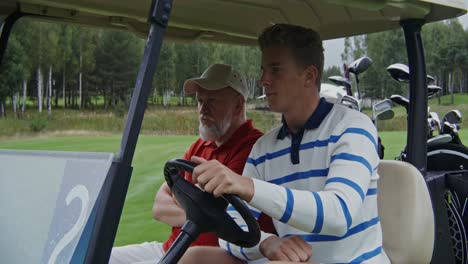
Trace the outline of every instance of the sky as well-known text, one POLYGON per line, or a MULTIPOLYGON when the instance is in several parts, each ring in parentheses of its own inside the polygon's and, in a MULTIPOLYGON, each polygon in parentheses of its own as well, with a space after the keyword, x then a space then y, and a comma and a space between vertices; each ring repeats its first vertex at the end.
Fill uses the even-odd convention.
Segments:
MULTIPOLYGON (((325 57, 325 63, 324 67, 325 69, 334 65, 341 67, 342 67, 341 54, 343 52, 344 46, 344 39, 336 39, 332 40, 324 41, 325 57)), ((460 23, 461 22, 465 29, 468 28, 468 14, 465 15, 460 17, 459 16, 460 23)), ((468 9, 468 0, 465 0, 465 7, 467 7, 468 9)))

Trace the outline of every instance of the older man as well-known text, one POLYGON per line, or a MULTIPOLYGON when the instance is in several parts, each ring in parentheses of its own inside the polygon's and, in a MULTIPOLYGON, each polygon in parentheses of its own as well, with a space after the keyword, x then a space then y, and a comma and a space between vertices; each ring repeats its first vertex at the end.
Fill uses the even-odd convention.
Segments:
MULTIPOLYGON (((247 158, 253 145, 262 134, 262 132, 254 128, 251 120, 246 120, 245 106, 247 91, 246 83, 241 74, 228 65, 220 64, 213 64, 200 77, 187 80, 184 85, 184 90, 188 93, 196 93, 198 106, 200 138, 193 143, 183 158, 189 160, 194 156, 200 156, 207 160, 216 160, 238 173, 242 173, 247 158)), ((153 210, 153 217, 157 220, 169 224, 173 228, 168 240, 164 242, 150 242, 113 248, 109 263, 116 264, 120 263, 151 262, 156 263, 170 247, 178 235, 186 219, 185 211, 179 206, 167 184, 163 183, 156 195, 153 210)), ((218 238, 210 233, 200 235, 192 245, 201 245, 218 246, 218 238)), ((268 219, 263 216, 260 222, 264 229, 272 231, 272 225, 267 229, 268 219)), ((191 182, 191 175, 186 173, 185 178, 191 182)))

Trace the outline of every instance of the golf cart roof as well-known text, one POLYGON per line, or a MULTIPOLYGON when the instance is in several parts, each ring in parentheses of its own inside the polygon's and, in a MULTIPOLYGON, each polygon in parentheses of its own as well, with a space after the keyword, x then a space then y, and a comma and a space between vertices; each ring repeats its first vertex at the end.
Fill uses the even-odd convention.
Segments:
MULTIPOLYGON (((301 25, 319 30, 323 39, 330 39, 381 31, 399 27, 399 21, 406 19, 423 19, 427 22, 437 21, 462 15, 467 12, 464 7, 463 0, 304 0, 234 0, 230 1, 216 0, 174 0, 168 31, 164 35, 169 39, 183 41, 193 41, 197 40, 252 45, 256 44, 256 38, 263 28, 272 23, 287 23, 301 25)), ((134 0, 130 1, 120 0, 2 0, 0 4, 0 19, 4 18, 19 8, 21 12, 45 17, 51 20, 131 31, 146 37, 149 27, 147 19, 151 4, 151 0, 134 0)))

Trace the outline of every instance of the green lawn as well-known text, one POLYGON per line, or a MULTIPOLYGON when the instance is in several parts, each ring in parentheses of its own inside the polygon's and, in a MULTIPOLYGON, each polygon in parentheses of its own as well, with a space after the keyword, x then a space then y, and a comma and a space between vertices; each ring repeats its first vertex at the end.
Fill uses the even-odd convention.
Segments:
POLYGON ((384 159, 388 159, 391 160, 398 156, 406 144, 406 133, 401 131, 386 131, 382 132, 379 132, 382 142, 385 148, 384 153, 384 159))
MULTIPOLYGON (((406 132, 400 131, 384 131, 379 133, 382 140, 382 144, 384 145, 385 149, 385 154, 384 159, 389 159, 391 160, 398 156, 406 144, 406 132)), ((468 143, 468 130, 460 130, 460 136, 462 141, 466 146, 468 143)))
MULTIPOLYGON (((169 227, 152 219, 151 210, 155 194, 163 180, 163 166, 167 160, 181 156, 195 139, 195 136, 158 136, 142 135, 137 146, 133 164, 134 170, 118 231, 115 244, 120 245, 155 240, 162 241, 166 239, 169 233, 169 227)), ((55 150, 74 151, 109 152, 117 152, 120 145, 120 136, 73 136, 25 138, 8 140, 0 142, 0 148, 5 149, 55 150)), ((385 149, 385 159, 393 159, 397 156, 406 143, 406 133, 399 131, 380 132, 385 149)), ((462 139, 468 140, 468 131, 464 130, 461 135, 462 139)))

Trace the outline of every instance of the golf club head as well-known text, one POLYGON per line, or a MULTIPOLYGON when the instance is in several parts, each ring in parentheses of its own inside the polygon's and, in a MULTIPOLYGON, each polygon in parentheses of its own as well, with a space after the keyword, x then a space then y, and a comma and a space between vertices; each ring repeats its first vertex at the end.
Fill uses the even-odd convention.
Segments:
POLYGON ((373 109, 376 112, 381 112, 385 110, 390 109, 393 107, 393 104, 391 100, 390 99, 387 99, 380 101, 374 104, 373 109))
POLYGON ((452 125, 453 125, 458 129, 462 121, 462 115, 460 111, 458 110, 451 110, 445 114, 441 121, 445 126, 445 124, 446 122, 452 125))
POLYGON ((442 88, 438 86, 434 85, 429 85, 428 88, 428 97, 430 97, 440 92, 441 90, 442 92, 442 88))
POLYGON ((372 108, 372 120, 374 120, 376 119, 376 115, 381 112, 392 108, 393 106, 393 104, 391 100, 389 99, 385 99, 374 104, 372 108))
POLYGON ((457 125, 449 123, 450 122, 444 121, 442 125, 441 133, 444 134, 457 135, 458 133, 458 129, 457 125))
POLYGON ((391 109, 387 109, 377 114, 376 115, 376 120, 375 118, 376 122, 378 120, 388 120, 393 118, 394 116, 394 111, 391 109))
POLYGON ((331 76, 327 78, 332 82, 337 85, 347 87, 345 88, 350 88, 351 86, 351 82, 349 80, 342 76, 340 76, 334 75, 336 76, 331 76))
MULTIPOLYGON (((391 65, 387 67, 387 71, 388 71, 392 78, 399 82, 404 82, 406 83, 410 81, 410 70, 408 66, 404 64, 398 63, 391 65)), ((427 75, 427 84, 431 84, 436 80, 431 75, 427 75)))
POLYGON ((356 60, 351 63, 348 69, 349 72, 354 74, 357 75, 365 71, 372 65, 372 61, 369 57, 365 56, 356 60))
POLYGON ((439 116, 436 112, 429 112, 428 118, 428 122, 430 126, 430 129, 433 131, 439 131, 440 134, 441 125, 440 122, 441 122, 439 116), (437 130, 436 129, 435 127, 437 127, 437 130))
POLYGON ((341 104, 349 108, 354 109, 358 111, 360 111, 360 105, 357 99, 353 97, 348 95, 344 95, 341 99, 341 104))
POLYGON ((435 82, 435 78, 432 76, 428 74, 427 77, 427 84, 430 85, 434 83, 435 82))
POLYGON ((430 147, 434 145, 444 144, 448 143, 452 141, 452 136, 448 134, 442 134, 431 138, 427 140, 427 146, 430 147))
POLYGON ((409 82, 409 68, 407 65, 399 63, 395 63, 397 64, 393 64, 387 67, 387 70, 393 79, 400 82, 409 82))
POLYGON ((409 99, 406 98, 400 95, 392 95, 391 97, 390 95, 390 100, 395 103, 402 106, 406 109, 406 112, 408 112, 409 108, 409 99))

